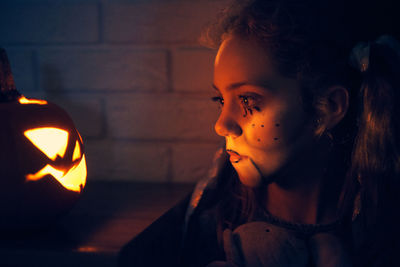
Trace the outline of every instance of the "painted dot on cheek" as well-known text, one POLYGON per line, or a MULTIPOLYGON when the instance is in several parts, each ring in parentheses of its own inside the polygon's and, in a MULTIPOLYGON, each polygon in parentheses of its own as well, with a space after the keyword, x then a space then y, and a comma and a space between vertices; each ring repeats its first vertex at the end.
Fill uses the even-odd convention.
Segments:
POLYGON ((262 140, 258 139, 256 140, 259 142, 262 140))

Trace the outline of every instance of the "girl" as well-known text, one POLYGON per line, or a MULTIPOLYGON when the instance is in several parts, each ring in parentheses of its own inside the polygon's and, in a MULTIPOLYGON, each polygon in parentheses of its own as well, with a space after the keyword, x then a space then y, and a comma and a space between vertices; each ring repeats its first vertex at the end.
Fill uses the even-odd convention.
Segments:
POLYGON ((399 153, 399 106, 400 46, 396 39, 398 35, 393 8, 381 2, 374 5, 362 2, 295 0, 255 0, 237 2, 223 11, 218 22, 206 31, 204 40, 219 50, 215 59, 213 88, 217 91, 214 99, 221 109, 219 118, 215 125, 216 133, 225 138, 225 145, 216 160, 215 173, 199 183, 191 196, 165 214, 131 242, 121 251, 120 265, 146 266, 397 266, 398 232, 399 217, 397 212, 400 164, 399 153))

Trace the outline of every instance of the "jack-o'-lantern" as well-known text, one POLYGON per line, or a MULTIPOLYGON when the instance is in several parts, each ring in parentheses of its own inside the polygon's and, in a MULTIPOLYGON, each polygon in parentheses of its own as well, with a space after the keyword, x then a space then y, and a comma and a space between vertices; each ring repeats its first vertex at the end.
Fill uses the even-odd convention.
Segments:
POLYGON ((86 164, 82 139, 75 127, 73 122, 66 112, 56 105, 46 101, 28 99, 18 93, 15 87, 8 60, 4 50, 0 48, 0 145, 1 149, 0 156, 0 226, 2 230, 11 229, 32 229, 47 226, 56 218, 70 209, 76 201, 84 188, 86 180, 86 164))

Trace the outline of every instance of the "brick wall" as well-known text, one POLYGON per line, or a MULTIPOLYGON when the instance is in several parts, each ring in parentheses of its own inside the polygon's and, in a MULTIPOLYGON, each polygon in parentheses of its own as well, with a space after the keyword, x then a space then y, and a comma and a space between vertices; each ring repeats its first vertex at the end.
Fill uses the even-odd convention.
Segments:
POLYGON ((129 180, 159 182, 195 182, 206 174, 214 152, 221 143, 221 138, 214 133, 213 126, 218 114, 217 106, 209 100, 213 93, 211 88, 214 51, 201 47, 197 41, 202 26, 214 18, 217 11, 226 4, 227 0, 141 0, 121 1, 59 0, 55 1, 27 0, 9 0, 0 2, 0 45, 8 52, 17 86, 26 97, 47 99, 63 107, 72 117, 85 142, 88 165, 88 180, 129 180))

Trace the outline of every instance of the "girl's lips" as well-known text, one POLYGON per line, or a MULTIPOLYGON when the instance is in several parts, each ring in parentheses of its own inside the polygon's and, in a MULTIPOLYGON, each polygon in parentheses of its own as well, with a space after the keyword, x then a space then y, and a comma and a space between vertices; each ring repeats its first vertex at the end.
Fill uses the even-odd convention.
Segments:
POLYGON ((241 159, 246 158, 247 158, 247 156, 243 156, 238 153, 235 151, 231 150, 227 150, 227 152, 230 156, 230 161, 233 163, 238 163, 241 159))

